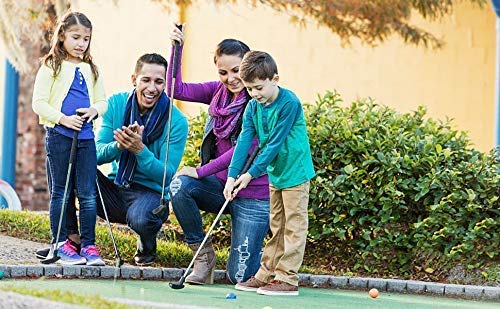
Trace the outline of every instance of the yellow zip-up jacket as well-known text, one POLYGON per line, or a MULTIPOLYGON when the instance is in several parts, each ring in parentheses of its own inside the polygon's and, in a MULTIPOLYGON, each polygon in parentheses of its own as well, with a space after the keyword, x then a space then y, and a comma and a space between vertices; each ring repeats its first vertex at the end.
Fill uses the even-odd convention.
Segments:
POLYGON ((34 112, 39 115, 39 123, 53 128, 59 121, 64 114, 61 111, 62 103, 66 97, 73 81, 76 67, 79 67, 87 85, 90 102, 90 106, 95 108, 101 117, 107 110, 107 102, 104 90, 101 74, 95 83, 90 65, 84 62, 77 64, 72 63, 64 60, 61 65, 61 69, 58 75, 54 78, 52 69, 45 65, 41 66, 36 76, 34 87, 32 102, 32 107, 34 112))

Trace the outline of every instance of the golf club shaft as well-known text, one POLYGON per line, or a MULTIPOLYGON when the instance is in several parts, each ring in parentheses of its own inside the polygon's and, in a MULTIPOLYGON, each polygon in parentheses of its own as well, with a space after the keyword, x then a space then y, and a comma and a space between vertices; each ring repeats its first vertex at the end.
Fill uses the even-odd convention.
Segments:
POLYGON ((50 256, 52 251, 52 258, 54 258, 57 253, 59 242, 60 233, 62 225, 63 217, 65 213, 67 202, 67 196, 70 178, 71 176, 72 168, 76 154, 77 145, 78 141, 78 131, 74 131, 72 141, 69 161, 64 191, 62 203, 61 207, 61 211, 58 224, 58 229, 56 235, 54 250, 51 246, 51 251, 48 256, 50 256))
MULTIPOLYGON (((204 246, 212 232, 215 226, 224 212, 231 199, 227 198, 219 211, 210 228, 206 234, 203 240, 195 253, 193 258, 184 273, 183 278, 185 277, 193 265, 196 258, 204 246)), ((256 147, 252 153, 245 164, 240 174, 237 178, 248 170, 253 161, 257 155, 260 147, 256 147)), ((233 194, 237 195, 237 191, 233 194)))
MULTIPOLYGON (((168 122, 166 142, 167 143, 166 147, 166 151, 164 165, 163 181, 162 184, 161 201, 163 202, 165 194, 165 187, 167 175, 170 140, 171 125, 172 119, 171 120, 174 101, 174 95, 176 79, 177 71, 178 69, 177 64, 177 60, 180 48, 179 42, 175 41, 174 46, 173 58, 172 76, 172 81, 171 85, 170 94, 168 117, 168 122)), ((177 25, 177 28, 182 31, 182 25, 177 25)), ((166 206, 161 203, 161 206, 166 206)))
POLYGON ((106 221, 108 227, 110 232, 110 236, 114 247, 116 258, 118 259, 118 263, 121 264, 121 259, 116 243, 112 229, 104 202, 102 195, 102 194, 98 181, 98 179, 96 179, 96 183, 98 191, 99 196, 101 201, 101 203, 105 217, 106 221))

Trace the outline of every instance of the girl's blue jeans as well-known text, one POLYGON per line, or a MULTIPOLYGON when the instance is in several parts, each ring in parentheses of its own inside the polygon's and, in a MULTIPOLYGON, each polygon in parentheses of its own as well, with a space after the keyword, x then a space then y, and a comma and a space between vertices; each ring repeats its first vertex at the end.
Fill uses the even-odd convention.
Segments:
MULTIPOLYGON (((95 241, 96 207, 96 188, 95 184, 97 169, 96 149, 94 139, 78 140, 77 151, 70 176, 70 179, 65 203, 69 200, 70 192, 75 189, 80 207, 80 230, 82 246, 94 245, 95 241)), ((60 215, 62 210, 64 192, 69 163, 72 139, 57 132, 55 129, 46 127, 46 136, 47 170, 50 194, 50 222, 52 238, 52 242, 56 239, 60 215)), ((66 221, 66 215, 63 215, 60 234, 58 242, 65 241, 67 236, 66 221)))
MULTIPOLYGON (((269 200, 265 200, 242 198, 236 198, 228 204, 226 211, 231 214, 231 243, 229 259, 227 265, 227 272, 229 280, 233 283, 242 282, 247 280, 256 273, 260 266, 261 253, 263 241, 269 229, 269 200)), ((224 187, 214 175, 201 179, 197 179, 186 176, 180 176, 173 179, 170 185, 170 194, 172 206, 177 219, 183 230, 185 241, 189 244, 202 242, 205 235, 200 210, 218 214, 225 201, 223 194, 224 187)))

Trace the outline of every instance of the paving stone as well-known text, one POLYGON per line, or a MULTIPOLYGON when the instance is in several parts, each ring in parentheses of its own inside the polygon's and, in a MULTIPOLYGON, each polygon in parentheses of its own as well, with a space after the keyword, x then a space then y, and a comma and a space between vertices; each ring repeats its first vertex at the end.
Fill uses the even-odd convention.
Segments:
POLYGON ((449 284, 445 284, 444 294, 447 295, 459 296, 463 296, 465 292, 464 291, 465 286, 463 285, 449 284))
POLYGON ((390 292, 396 292, 401 293, 406 291, 407 287, 407 282, 404 280, 392 279, 388 279, 387 282, 387 291, 390 292))
POLYGON ((364 278, 354 277, 350 277, 348 283, 349 281, 349 287, 353 288, 362 289, 366 289, 368 285, 368 279, 364 278))
POLYGON ((61 277, 62 275, 62 267, 58 265, 44 265, 44 272, 45 276, 50 277, 61 277))
POLYGON ((0 267, 0 271, 2 271, 4 275, 4 278, 10 278, 10 267, 9 265, 1 264, 0 267))
POLYGON ((334 288, 341 288, 339 289, 347 288, 349 277, 343 276, 339 276, 335 277, 331 277, 330 282, 331 287, 334 288))
POLYGON ((140 278, 141 273, 139 268, 131 266, 123 266, 121 269, 121 277, 125 279, 136 279, 140 278))
POLYGON ((226 272, 223 270, 215 270, 214 277, 214 281, 217 282, 221 282, 226 280, 226 272))
POLYGON ((387 281, 386 279, 374 278, 368 278, 368 289, 375 288, 381 292, 383 292, 387 291, 387 281))
POLYGON ((495 300, 499 300, 500 298, 500 288, 498 287, 491 287, 485 286, 483 289, 483 298, 488 299, 495 300))
POLYGON ((81 276, 85 277, 86 278, 99 278, 101 274, 100 269, 100 267, 96 266, 81 266, 81 276))
POLYGON ((444 295, 445 284, 437 283, 426 282, 425 285, 427 294, 428 293, 439 295, 444 295))
POLYGON ((102 278, 114 278, 116 272, 116 276, 119 278, 121 274, 121 268, 117 268, 112 266, 102 266, 104 267, 100 267, 101 277, 102 278))
POLYGON ((141 270, 141 278, 148 279, 162 279, 162 271, 160 268, 150 267, 142 267, 141 270))
POLYGON ((312 285, 312 287, 327 287, 329 284, 332 276, 326 275, 311 275, 310 278, 310 285, 312 285))
POLYGON ((26 266, 24 265, 11 265, 10 268, 10 275, 12 278, 19 277, 26 277, 26 266))
POLYGON ((40 277, 44 275, 44 270, 43 265, 27 265, 26 268, 26 275, 33 278, 40 277))
POLYGON ((299 284, 304 285, 309 285, 310 283, 310 279, 311 275, 309 274, 304 274, 300 273, 299 276, 299 284))
POLYGON ((481 286, 468 286, 466 285, 464 289, 464 295, 468 297, 477 298, 477 299, 482 297, 484 288, 481 286))
POLYGON ((426 282, 420 281, 416 281, 410 280, 406 282, 406 286, 407 292, 412 293, 423 293, 425 292, 426 282))
POLYGON ((163 268, 163 278, 166 279, 178 279, 182 276, 183 272, 183 270, 178 268, 163 268))
POLYGON ((62 273, 64 277, 77 277, 81 275, 81 270, 82 266, 78 265, 65 265, 62 270, 62 273))

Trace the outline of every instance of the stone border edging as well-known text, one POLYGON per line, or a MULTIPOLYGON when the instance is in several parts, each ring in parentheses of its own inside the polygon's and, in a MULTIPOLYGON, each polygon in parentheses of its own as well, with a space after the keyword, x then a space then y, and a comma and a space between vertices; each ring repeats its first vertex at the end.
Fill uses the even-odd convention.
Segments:
MULTIPOLYGON (((299 282, 302 286, 341 289, 367 290, 375 287, 381 292, 411 293, 426 294, 440 296, 461 297, 474 299, 500 301, 500 287, 448 284, 409 280, 352 277, 323 275, 299 274, 299 282)), ((0 269, 4 274, 4 278, 35 278, 43 276, 61 278, 82 278, 109 279, 114 277, 116 268, 112 266, 103 266, 49 265, 36 264, 28 265, 14 265, 0 264, 0 269)), ((179 280, 186 268, 175 268, 138 267, 126 265, 118 269, 118 278, 125 279, 168 280, 179 280)), ((222 282, 226 280, 226 274, 224 270, 215 270, 215 282, 222 282)))

